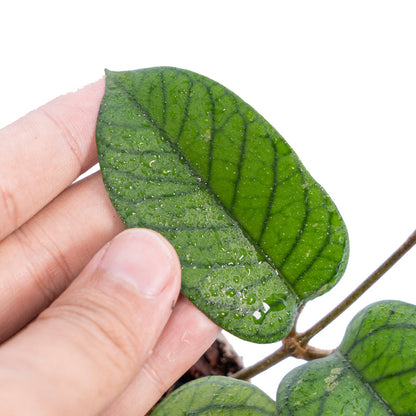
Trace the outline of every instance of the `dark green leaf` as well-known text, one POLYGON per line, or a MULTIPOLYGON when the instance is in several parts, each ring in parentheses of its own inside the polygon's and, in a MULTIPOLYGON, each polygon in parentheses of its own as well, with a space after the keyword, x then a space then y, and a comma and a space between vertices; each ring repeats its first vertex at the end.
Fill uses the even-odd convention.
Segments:
POLYGON ((296 416, 334 415, 355 416, 375 416, 390 415, 403 416, 416 415, 416 306, 396 301, 385 301, 371 305, 359 313, 350 324, 343 340, 337 351, 328 357, 308 363, 294 370, 285 377, 278 389, 277 398, 278 414, 296 416))
POLYGON ((218 415, 229 416, 275 416, 275 404, 273 400, 258 388, 249 383, 228 377, 216 376, 210 376, 195 380, 184 385, 172 393, 165 399, 161 402, 151 414, 151 416, 214 416, 218 415))
POLYGON ((127 72, 106 72, 106 91, 101 105, 97 126, 97 142, 100 164, 106 188, 117 211, 127 227, 146 227, 159 231, 173 244, 181 260, 183 272, 182 292, 216 323, 241 338, 257 342, 272 342, 283 338, 292 327, 297 310, 302 303, 327 291, 337 282, 344 270, 348 249, 347 232, 337 209, 324 191, 309 175, 285 140, 252 108, 229 90, 206 77, 184 70, 172 68, 152 68, 127 72))

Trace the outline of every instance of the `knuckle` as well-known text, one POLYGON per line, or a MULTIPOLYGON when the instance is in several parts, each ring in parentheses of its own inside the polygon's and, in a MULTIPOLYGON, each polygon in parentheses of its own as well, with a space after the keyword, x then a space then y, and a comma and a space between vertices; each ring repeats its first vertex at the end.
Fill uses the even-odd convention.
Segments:
POLYGON ((54 126, 67 145, 74 157, 79 167, 80 172, 81 171, 83 163, 82 164, 83 154, 79 141, 65 122, 56 115, 49 111, 46 106, 39 109, 45 116, 54 126))
POLYGON ((34 228, 32 223, 32 227, 24 226, 15 231, 13 236, 20 249, 20 253, 23 255, 26 272, 30 280, 40 293, 47 304, 51 303, 69 284, 72 279, 72 271, 68 264, 64 255, 50 237, 39 227, 34 228))
POLYGON ((7 188, 5 184, 0 183, 0 212, 2 213, 2 217, 1 221, 4 228, 1 233, 0 238, 6 237, 2 234, 4 233, 6 234, 12 231, 18 227, 18 217, 19 219, 18 211, 18 207, 17 202, 13 193, 7 188))

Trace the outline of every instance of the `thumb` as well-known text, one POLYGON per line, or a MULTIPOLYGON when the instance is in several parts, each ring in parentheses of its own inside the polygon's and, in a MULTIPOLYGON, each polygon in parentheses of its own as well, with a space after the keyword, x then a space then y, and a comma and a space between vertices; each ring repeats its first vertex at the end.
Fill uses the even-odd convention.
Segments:
POLYGON ((0 348, 0 414, 17 415, 94 415, 100 412, 122 392, 137 373, 148 357, 168 319, 179 292, 180 284, 180 266, 175 251, 163 237, 153 231, 142 229, 130 229, 122 233, 100 251, 68 289, 30 325, 0 348))

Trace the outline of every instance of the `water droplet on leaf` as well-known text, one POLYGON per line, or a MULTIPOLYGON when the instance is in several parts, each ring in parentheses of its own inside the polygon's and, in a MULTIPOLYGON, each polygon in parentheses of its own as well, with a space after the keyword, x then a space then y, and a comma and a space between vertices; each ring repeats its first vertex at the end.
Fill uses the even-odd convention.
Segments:
POLYGON ((232 289, 228 289, 226 292, 226 295, 230 297, 234 297, 236 293, 236 291, 235 290, 231 288, 232 289))
POLYGON ((250 296, 246 299, 248 300, 246 301, 248 305, 251 305, 255 303, 256 299, 254 296, 250 296))
POLYGON ((261 324, 264 320, 266 316, 266 315, 263 311, 259 310, 256 310, 253 314, 253 319, 256 324, 261 324))
POLYGON ((277 293, 279 294, 274 294, 265 299, 266 304, 269 306, 271 311, 276 312, 281 311, 285 309, 287 305, 286 302, 287 296, 283 293, 277 293))

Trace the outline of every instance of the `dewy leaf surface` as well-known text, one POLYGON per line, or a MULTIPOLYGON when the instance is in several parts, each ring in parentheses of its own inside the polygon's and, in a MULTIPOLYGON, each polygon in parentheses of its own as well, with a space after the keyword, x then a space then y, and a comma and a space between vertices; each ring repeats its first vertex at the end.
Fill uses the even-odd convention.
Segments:
POLYGON ((214 416, 218 415, 227 416, 275 416, 276 414, 274 401, 259 389, 250 383, 222 376, 210 376, 197 379, 182 386, 171 394, 159 404, 150 416, 214 416))
POLYGON ((299 306, 308 300, 329 290, 338 280, 344 271, 348 249, 348 241, 345 226, 335 206, 323 189, 312 179, 286 142, 269 123, 237 96, 221 85, 203 76, 185 70, 162 67, 134 71, 106 73, 106 88, 97 123, 97 144, 100 164, 105 184, 114 206, 127 227, 146 227, 159 231, 173 244, 181 260, 183 276, 182 292, 216 323, 238 337, 255 342, 272 342, 283 338, 291 328, 299 306))
POLYGON ((325 358, 308 363, 295 369, 284 378, 278 389, 277 402, 278 415, 305 416, 325 415, 364 416, 381 416, 388 415, 405 416, 416 415, 416 306, 398 301, 384 301, 369 306, 358 314, 349 325, 341 345, 335 353, 325 358))

